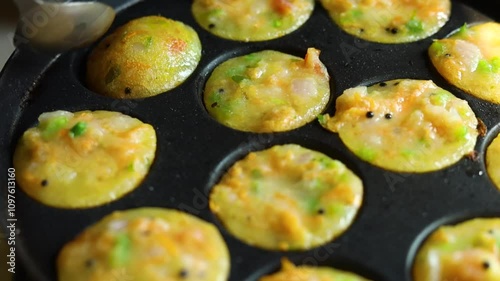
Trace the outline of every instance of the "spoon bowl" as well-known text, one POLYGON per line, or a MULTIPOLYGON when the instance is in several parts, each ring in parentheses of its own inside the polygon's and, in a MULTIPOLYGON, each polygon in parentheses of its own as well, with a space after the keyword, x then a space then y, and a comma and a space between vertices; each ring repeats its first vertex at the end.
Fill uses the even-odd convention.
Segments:
POLYGON ((31 0, 16 0, 21 14, 21 19, 17 26, 16 35, 16 45, 27 43, 34 48, 39 50, 56 51, 60 52, 87 45, 95 41, 105 33, 111 25, 115 17, 115 12, 113 8, 102 3, 94 2, 77 2, 55 3, 40 2, 31 0))

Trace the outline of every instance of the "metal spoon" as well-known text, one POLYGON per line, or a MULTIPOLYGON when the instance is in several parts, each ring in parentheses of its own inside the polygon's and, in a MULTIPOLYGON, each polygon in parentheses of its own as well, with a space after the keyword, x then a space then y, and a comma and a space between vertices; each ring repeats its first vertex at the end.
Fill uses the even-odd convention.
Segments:
POLYGON ((107 5, 96 2, 67 2, 63 3, 53 2, 43 2, 39 0, 14 0, 20 12, 20 20, 17 26, 15 42, 17 46, 20 44, 27 43, 37 50, 42 50, 62 52, 67 50, 84 46, 93 42, 103 35, 108 29, 112 23, 115 17, 115 12, 113 8, 107 5))

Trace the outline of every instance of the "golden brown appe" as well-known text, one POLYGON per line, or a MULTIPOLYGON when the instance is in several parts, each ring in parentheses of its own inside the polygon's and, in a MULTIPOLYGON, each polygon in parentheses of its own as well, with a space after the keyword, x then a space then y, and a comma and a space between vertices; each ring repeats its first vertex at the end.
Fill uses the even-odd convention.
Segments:
POLYGON ((192 7, 192 13, 198 23, 205 29, 214 34, 223 38, 241 41, 259 41, 268 40, 281 37, 294 31, 304 24, 309 18, 312 13, 315 4, 314 0, 194 0, 192 7))
POLYGON ((140 184, 148 172, 155 156, 156 146, 156 132, 152 126, 144 123, 137 119, 117 112, 105 111, 83 111, 72 113, 65 110, 40 114, 38 125, 27 130, 19 141, 14 154, 14 164, 17 174, 17 180, 21 189, 33 198, 49 206, 64 208, 84 208, 96 206, 118 199, 134 189, 140 184))
POLYGON ((196 68, 201 57, 201 44, 197 34, 192 28, 180 22, 158 16, 148 16, 133 20, 122 26, 104 39, 92 52, 87 60, 87 66, 86 79, 88 87, 100 94, 116 98, 144 98, 156 95, 174 88, 187 79, 196 68))
POLYGON ((477 127, 478 121, 467 101, 458 98, 429 80, 398 79, 384 82, 370 86, 361 86, 348 89, 336 100, 336 111, 333 117, 326 115, 320 116, 319 120, 323 127, 338 134, 346 146, 361 159, 379 167, 400 172, 426 172, 438 170, 453 164, 474 151, 478 133, 477 127))
POLYGON ((444 281, 448 280, 465 281, 495 281, 500 280, 500 259, 498 254, 500 250, 500 218, 477 218, 454 225, 440 227, 428 237, 419 250, 415 258, 413 268, 413 281, 444 281))
POLYGON ((219 217, 230 233, 250 245, 273 250, 297 250, 310 249, 330 241, 344 232, 354 220, 362 202, 363 192, 363 181, 342 163, 323 154, 294 144, 275 146, 266 150, 249 153, 244 159, 236 162, 213 188, 209 200, 210 209, 219 217))
POLYGON ((417 41, 428 37, 435 33, 448 21, 451 11, 451 0, 336 0, 321 0, 322 4, 329 13, 331 18, 345 31, 350 34, 369 41, 384 43, 401 43, 417 41))
POLYGON ((73 240, 67 243, 60 252, 57 259, 58 281, 154 281, 226 281, 228 277, 230 264, 228 250, 223 239, 215 226, 189 214, 174 210, 157 208, 139 208, 125 211, 117 211, 105 217, 95 224, 87 228, 73 240))
POLYGON ((239 130, 251 132, 277 132, 295 129, 313 120, 323 111, 330 98, 330 92, 329 75, 326 68, 319 58, 320 51, 314 48, 309 48, 304 59, 298 57, 272 50, 265 50, 230 59, 217 66, 209 77, 204 90, 204 104, 211 116, 224 125, 239 130))
POLYGON ((500 23, 489 22, 470 26, 464 25, 456 32, 448 38, 434 41, 430 47, 428 53, 433 64, 440 74, 450 83, 470 94, 484 100, 495 103, 500 104, 500 23))

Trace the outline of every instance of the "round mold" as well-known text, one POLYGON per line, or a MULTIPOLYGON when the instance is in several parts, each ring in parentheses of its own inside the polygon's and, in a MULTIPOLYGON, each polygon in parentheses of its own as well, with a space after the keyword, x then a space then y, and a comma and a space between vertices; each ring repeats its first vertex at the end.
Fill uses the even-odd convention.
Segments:
POLYGON ((479 218, 496 218, 500 217, 500 211, 499 207, 494 209, 485 209, 481 211, 472 211, 468 210, 460 212, 440 218, 431 223, 426 227, 418 234, 408 250, 408 253, 406 259, 406 281, 414 281, 413 275, 412 273, 414 260, 417 254, 421 247, 431 234, 439 228, 439 227, 449 225, 453 226, 472 219, 479 218))
MULTIPOLYGON (((207 180, 207 184, 203 190, 203 196, 208 200, 213 187, 217 184, 226 172, 238 161, 242 159, 250 153, 268 149, 276 145, 296 144, 308 149, 322 153, 329 157, 342 163, 358 177, 363 182, 363 197, 362 201, 364 203, 367 190, 364 176, 351 157, 343 153, 337 149, 323 142, 313 139, 294 136, 285 136, 277 134, 255 134, 247 143, 243 143, 235 149, 220 161, 210 174, 207 180)), ((349 231, 350 227, 355 224, 359 216, 365 210, 362 203, 350 225, 331 240, 312 248, 313 249, 324 247, 329 243, 335 241, 349 231)), ((248 245, 228 231, 220 219, 210 210, 211 217, 211 221, 216 224, 225 235, 229 236, 243 244, 248 245)), ((292 250, 286 251, 265 249, 254 246, 252 246, 266 252, 283 253, 294 253, 310 251, 312 249, 300 250, 292 250)))
MULTIPOLYGON (((376 85, 385 82, 393 80, 403 79, 418 80, 430 80, 439 87, 451 93, 456 97, 462 99, 453 92, 461 89, 447 89, 446 84, 444 87, 438 84, 424 74, 423 73, 424 79, 421 74, 415 74, 408 76, 402 76, 398 73, 393 73, 386 75, 382 76, 378 76, 367 78, 362 82, 358 85, 352 87, 364 86, 368 87, 376 85)), ((446 169, 451 168, 466 158, 474 158, 465 154, 461 159, 447 166, 441 168, 437 170, 424 172, 418 172, 424 174, 434 173, 446 169)), ((483 136, 479 135, 475 144, 476 152, 479 148, 481 143, 480 141, 483 136)), ((336 107, 329 111, 331 112, 331 118, 336 112, 336 107)), ((413 172, 395 172, 401 174, 408 174, 413 172)), ((387 172, 391 171, 381 167, 373 165, 374 166, 387 171, 387 172)), ((332 134, 339 135, 338 133, 330 132, 328 133, 332 134)), ((346 149, 350 151, 347 147, 343 141, 342 141, 346 149)), ((368 164, 372 165, 372 164, 366 161, 362 161, 368 164)), ((472 111, 475 113, 473 107, 471 106, 472 111)))
MULTIPOLYGON (((108 36, 112 34, 115 30, 133 20, 141 17, 153 15, 162 16, 166 18, 181 22, 194 29, 201 41, 201 34, 204 30, 198 27, 196 22, 190 17, 184 17, 182 12, 189 4, 184 1, 177 3, 167 3, 168 9, 160 9, 160 14, 154 6, 148 5, 144 5, 144 3, 137 3, 137 0, 132 0, 126 6, 124 10, 119 10, 115 19, 108 31, 98 40, 85 48, 79 49, 72 51, 72 58, 69 64, 73 78, 77 80, 80 85, 92 94, 116 100, 128 100, 124 99, 112 98, 102 94, 93 91, 88 88, 86 80, 87 64, 87 59, 94 49, 108 36)), ((190 75, 185 78, 180 84, 169 90, 160 93, 156 95, 144 98, 137 98, 127 99, 134 101, 147 99, 171 93, 185 84, 191 83, 191 80, 198 75, 198 71, 201 65, 201 59, 190 75)), ((202 53, 204 50, 203 41, 202 43, 202 53)))
MULTIPOLYGON (((207 82, 215 68, 230 59, 239 57, 253 53, 267 50, 271 50, 294 56, 301 58, 304 58, 307 52, 307 48, 302 49, 296 46, 281 46, 278 48, 272 47, 266 48, 256 45, 242 45, 240 47, 226 51, 213 59, 204 66, 200 71, 194 82, 195 91, 197 94, 198 100, 198 106, 203 109, 206 114, 203 115, 219 125, 224 126, 209 114, 203 101, 204 97, 205 87, 207 82)), ((331 72, 322 60, 330 76, 329 85, 330 83, 330 97, 322 112, 326 111, 327 109, 332 103, 334 101, 333 94, 335 87, 332 77, 331 72)), ((296 130, 306 125, 315 121, 315 118, 309 122, 299 127, 287 131, 273 132, 274 133, 281 133, 296 130)), ((231 128, 229 129, 239 131, 239 130, 231 128)), ((249 132, 241 131, 247 133, 252 133, 254 132, 249 132)), ((320 56, 320 61, 321 60, 321 53, 320 56)))

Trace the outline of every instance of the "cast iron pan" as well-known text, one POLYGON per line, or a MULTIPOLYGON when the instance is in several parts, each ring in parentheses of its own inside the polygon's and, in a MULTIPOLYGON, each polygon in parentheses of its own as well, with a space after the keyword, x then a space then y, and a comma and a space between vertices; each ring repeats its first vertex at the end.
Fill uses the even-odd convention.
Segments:
MULTIPOLYGON (((142 100, 117 100, 101 96, 87 89, 83 81, 86 58, 92 47, 56 55, 38 53, 21 44, 5 67, 0 78, 0 111, 2 115, 0 126, 1 161, 0 165, 1 199, 1 223, 5 226, 7 219, 6 196, 7 169, 12 166, 12 157, 15 145, 23 132, 36 124, 37 117, 44 112, 56 110, 112 110, 126 113, 154 126, 158 136, 158 151, 149 174, 139 188, 117 201, 103 206, 82 210, 66 210, 47 207, 29 198, 18 188, 16 194, 16 213, 18 233, 16 239, 17 265, 22 261, 32 279, 43 281, 56 280, 55 259, 62 246, 85 228, 115 210, 152 206, 180 209, 214 223, 219 227, 231 252, 231 281, 253 280, 278 268, 280 258, 285 255, 298 264, 327 265, 352 271, 378 281, 411 281, 410 270, 415 250, 428 233, 443 223, 453 223, 477 216, 500 216, 500 194, 486 174, 484 162, 485 147, 500 130, 500 106, 476 99, 448 84, 437 74, 427 58, 426 51, 433 39, 444 37, 465 23, 473 23, 487 20, 486 16, 469 7, 476 7, 491 18, 500 19, 500 15, 493 2, 467 3, 454 2, 450 21, 433 37, 417 42, 399 45, 388 45, 365 42, 343 32, 332 22, 319 2, 307 23, 294 33, 279 39, 255 43, 244 43, 224 40, 210 34, 198 26, 190 12, 191 1, 160 1, 146 0, 129 6, 116 0, 103 1, 121 9, 111 29, 141 16, 158 14, 182 21, 196 29, 203 44, 203 56, 198 68, 188 80, 179 87, 165 94, 142 100), (486 137, 479 137, 477 144, 478 160, 464 159, 455 165, 437 172, 421 174, 403 174, 386 171, 363 162, 350 153, 337 136, 326 131, 316 121, 290 132, 270 134, 253 134, 236 131, 218 124, 207 113, 202 102, 202 91, 207 77, 217 64, 230 57, 266 49, 272 49, 302 56, 312 46, 322 50, 321 57, 331 76, 332 97, 326 112, 334 113, 335 100, 346 88, 397 78, 431 79, 460 98, 467 100, 476 114, 490 130, 486 137), (364 203, 355 222, 342 236, 328 244, 308 251, 286 252, 267 251, 245 245, 227 232, 209 211, 207 197, 210 187, 233 162, 249 152, 284 143, 296 143, 325 153, 344 162, 363 179, 365 188, 364 203)), ((18 275, 18 280, 26 280, 24 275, 18 275)))

